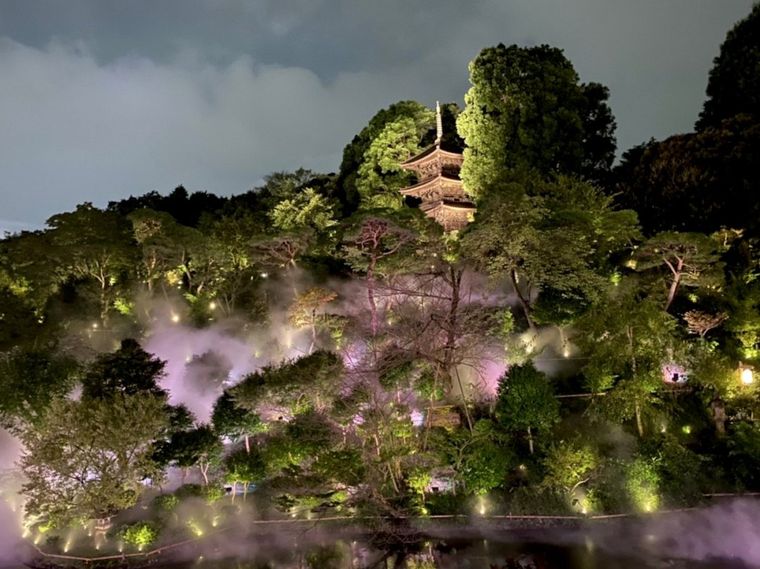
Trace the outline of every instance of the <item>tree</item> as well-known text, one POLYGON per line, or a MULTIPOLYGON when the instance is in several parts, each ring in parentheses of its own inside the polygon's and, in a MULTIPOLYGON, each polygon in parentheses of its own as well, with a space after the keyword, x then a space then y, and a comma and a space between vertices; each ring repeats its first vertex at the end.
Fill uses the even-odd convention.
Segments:
POLYGON ((342 360, 333 353, 317 349, 314 353, 295 360, 285 362, 278 366, 269 366, 245 377, 242 382, 230 390, 236 404, 245 409, 255 412, 262 406, 282 407, 294 414, 299 414, 313 407, 319 409, 337 397, 343 371, 342 360))
POLYGON ((167 427, 167 419, 164 403, 148 394, 134 394, 114 398, 85 401, 58 400, 54 402, 40 425, 25 429, 21 436, 25 451, 20 463, 27 480, 23 488, 27 500, 26 509, 28 514, 43 516, 55 525, 61 525, 76 520, 108 517, 135 504, 143 489, 143 480, 159 481, 162 475, 161 469, 152 458, 153 443, 167 427))
POLYGON ((321 195, 311 188, 306 188, 291 198, 280 201, 269 214, 271 220, 275 228, 288 232, 305 229, 311 229, 318 232, 323 232, 336 225, 333 203, 328 199, 321 195))
POLYGON ((179 431, 172 434, 168 442, 158 445, 157 458, 160 462, 173 464, 186 470, 192 467, 197 466, 206 486, 210 483, 208 475, 210 466, 220 460, 223 448, 218 436, 209 425, 200 425, 193 429, 185 431, 179 431))
POLYGON ((56 214, 47 220, 51 244, 56 262, 53 268, 59 273, 62 281, 69 277, 94 280, 98 284, 100 307, 100 319, 105 322, 111 305, 111 296, 115 286, 125 281, 135 265, 137 252, 128 221, 114 212, 98 210, 89 203, 78 205, 74 212, 56 214))
POLYGON ((666 299, 664 310, 668 311, 681 286, 716 286, 722 282, 721 265, 718 264, 719 256, 716 242, 708 237, 697 233, 684 233, 666 232, 654 236, 641 246, 634 257, 637 270, 642 271, 666 266, 669 274, 666 299))
POLYGON ((148 209, 140 209, 128 215, 133 227, 134 236, 141 249, 141 259, 137 274, 151 292, 156 283, 160 281, 165 294, 165 285, 173 272, 181 271, 189 274, 190 252, 197 241, 202 239, 201 234, 195 229, 180 225, 169 214, 148 209))
MULTIPOLYGON (((387 109, 383 109, 373 116, 368 125, 361 130, 344 149, 338 177, 336 183, 345 214, 353 213, 358 207, 361 199, 358 187, 360 177, 359 170, 365 162, 365 155, 373 141, 375 140, 388 124, 401 119, 411 119, 418 125, 426 124, 430 125, 431 119, 431 111, 422 105, 414 101, 401 101, 390 105, 387 109)), ((383 173, 379 171, 379 176, 383 178, 383 173)), ((396 174, 395 170, 391 174, 396 174)))
POLYGON ((250 436, 265 431, 265 426, 257 414, 237 405, 234 397, 230 390, 225 390, 215 403, 213 409, 211 419, 214 429, 218 435, 236 440, 244 438, 246 452, 250 452, 250 436))
POLYGON ((710 72, 707 88, 707 99, 696 125, 696 130, 701 131, 711 126, 716 126, 724 119, 733 117, 740 114, 749 114, 760 118, 760 5, 756 4, 749 15, 738 23, 729 31, 710 72))
POLYGON ((402 162, 419 152, 421 140, 433 119, 432 112, 422 113, 415 119, 403 117, 388 123, 370 144, 364 154, 364 159, 357 172, 356 187, 362 199, 361 206, 365 209, 376 209, 380 208, 397 209, 403 206, 404 200, 399 190, 413 182, 414 175, 400 166, 402 162))
POLYGON ((379 315, 376 297, 378 280, 388 275, 415 255, 413 248, 418 237, 417 233, 410 228, 397 223, 397 219, 387 215, 368 214, 355 216, 350 222, 343 241, 342 255, 354 271, 364 273, 370 316, 370 330, 373 337, 377 334, 379 327, 379 315))
POLYGON ((548 182, 533 175, 501 182, 484 197, 475 222, 463 237, 462 250, 465 257, 477 268, 483 270, 494 279, 509 279, 529 326, 534 328, 533 305, 537 294, 546 289, 560 298, 563 304, 584 307, 596 300, 608 283, 605 273, 612 273, 607 261, 610 254, 623 248, 637 235, 635 214, 630 211, 615 211, 611 200, 589 184, 565 177, 548 182))
POLYGON ((333 301, 337 298, 337 293, 327 289, 314 287, 298 295, 288 311, 288 320, 291 325, 297 328, 301 328, 308 327, 311 332, 311 341, 308 353, 312 353, 317 343, 317 336, 319 329, 328 326, 331 322, 330 316, 324 312, 326 305, 333 301))
POLYGON ((124 339, 120 348, 114 352, 101 355, 87 368, 82 381, 82 398, 86 400, 99 399, 109 399, 119 395, 134 395, 139 393, 148 394, 165 402, 167 394, 158 384, 164 373, 165 363, 142 349, 135 339, 124 339))
POLYGON ((710 233, 725 228, 756 230, 760 209, 752 189, 760 185, 760 172, 755 166, 760 160, 760 119, 740 114, 698 132, 672 136, 662 141, 651 141, 626 151, 619 165, 615 167, 613 189, 621 206, 636 209, 646 236, 663 231, 698 232, 710 233))
POLYGON ((657 392, 663 381, 662 365, 672 361, 678 347, 674 334, 676 326, 676 320, 662 310, 661 306, 651 298, 642 298, 636 283, 629 279, 625 279, 609 292, 609 296, 590 309, 577 324, 580 334, 577 339, 588 355, 588 360, 583 370, 587 386, 596 394, 605 391, 605 395, 596 401, 599 414, 604 418, 616 421, 624 421, 634 418, 639 436, 644 436, 644 414, 658 403, 657 392))
POLYGON ((688 329, 690 333, 699 335, 700 338, 704 338, 709 331, 721 325, 729 316, 723 312, 713 314, 698 310, 689 310, 684 315, 684 320, 686 321, 688 329))
POLYGON ((546 471, 542 486, 563 491, 571 496, 576 489, 590 480, 592 472, 599 464, 599 458, 596 453, 591 447, 573 442, 560 441, 558 444, 550 446, 543 461, 546 471))
POLYGON ((523 431, 527 432, 530 454, 534 453, 533 428, 540 433, 546 433, 559 419, 559 406, 546 375, 538 371, 531 362, 520 366, 513 366, 499 379, 498 397, 495 408, 495 416, 498 423, 501 427, 509 431, 523 431))
POLYGON ((566 59, 561 50, 544 45, 527 48, 500 45, 484 49, 469 66, 471 87, 465 96, 466 107, 457 120, 458 131, 467 144, 461 174, 466 192, 477 198, 499 178, 505 169, 535 169, 543 175, 554 173, 567 174, 583 174, 594 181, 608 171, 614 159, 614 121, 606 104, 607 90, 598 84, 582 85, 571 63, 566 59))
POLYGON ((73 387, 79 367, 76 362, 71 359, 49 351, 40 349, 32 350, 15 349, 0 355, 0 425, 13 431, 37 424, 42 421, 49 407, 55 400, 64 398, 73 387))
POLYGON ((264 478, 266 473, 266 466, 261 455, 258 451, 250 452, 241 450, 228 455, 224 462, 226 473, 225 480, 232 485, 233 500, 239 482, 243 484, 244 492, 244 499, 247 494, 250 483, 264 478))

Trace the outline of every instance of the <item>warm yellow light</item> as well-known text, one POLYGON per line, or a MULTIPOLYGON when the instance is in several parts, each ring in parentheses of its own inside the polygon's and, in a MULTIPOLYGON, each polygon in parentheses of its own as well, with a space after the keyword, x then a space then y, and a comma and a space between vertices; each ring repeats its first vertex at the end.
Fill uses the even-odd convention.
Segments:
POLYGON ((753 371, 750 367, 745 367, 741 369, 741 380, 744 385, 749 385, 753 383, 754 379, 753 375, 753 371))
POLYGON ((266 279, 269 276, 267 272, 263 272, 261 273, 260 274, 261 278, 262 278, 266 279))
POLYGON ((217 304, 213 301, 212 300, 209 304, 209 309, 213 311, 214 310, 217 308, 217 304))
POLYGON ((178 314, 174 313, 173 312, 171 316, 171 320, 173 323, 177 323, 180 321, 180 317, 178 314))

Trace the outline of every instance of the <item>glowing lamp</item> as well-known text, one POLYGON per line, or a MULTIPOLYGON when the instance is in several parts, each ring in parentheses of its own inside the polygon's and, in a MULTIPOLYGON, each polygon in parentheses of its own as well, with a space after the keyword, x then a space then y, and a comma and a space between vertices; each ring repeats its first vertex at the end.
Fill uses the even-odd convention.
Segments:
POLYGON ((171 316, 171 320, 173 323, 177 323, 180 321, 180 317, 178 314, 174 313, 173 312, 171 316))
POLYGON ((209 308, 210 310, 214 310, 217 308, 217 304, 213 301, 212 300, 209 304, 209 308))
POLYGON ((746 367, 742 366, 740 369, 740 376, 742 384, 749 385, 753 383, 754 379, 753 375, 753 371, 751 367, 746 367))

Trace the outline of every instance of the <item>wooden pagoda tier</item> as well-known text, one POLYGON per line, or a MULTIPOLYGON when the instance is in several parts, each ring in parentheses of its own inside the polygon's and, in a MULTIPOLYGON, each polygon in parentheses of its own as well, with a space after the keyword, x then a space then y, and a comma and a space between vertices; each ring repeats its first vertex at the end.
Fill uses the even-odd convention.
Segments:
POLYGON ((419 207, 427 216, 432 218, 442 226, 446 232, 464 229, 473 219, 476 209, 472 203, 452 200, 443 199, 432 202, 425 202, 419 207))
POLYGON ((402 163, 401 167, 415 172, 420 180, 435 176, 439 173, 446 173, 452 176, 457 176, 463 162, 463 156, 459 153, 448 151, 441 149, 439 145, 435 145, 402 163))
POLYGON ((402 195, 414 197, 421 200, 420 208, 427 216, 436 220, 447 232, 462 229, 471 221, 476 210, 475 206, 464 191, 459 172, 463 159, 461 154, 440 149, 440 145, 435 145, 401 164, 402 168, 415 172, 420 181, 413 185, 400 190, 402 195))

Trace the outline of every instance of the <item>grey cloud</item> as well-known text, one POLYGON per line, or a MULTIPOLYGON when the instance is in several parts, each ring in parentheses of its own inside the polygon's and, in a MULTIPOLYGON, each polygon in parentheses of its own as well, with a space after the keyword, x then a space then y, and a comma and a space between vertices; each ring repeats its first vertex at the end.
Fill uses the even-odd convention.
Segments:
POLYGON ((15 223, 39 223, 49 215, 88 199, 97 203, 154 189, 166 192, 178 184, 223 193, 246 191, 268 172, 305 166, 325 171, 337 169, 342 148, 379 108, 408 97, 431 104, 437 99, 461 102, 467 87, 467 64, 481 48, 498 43, 548 43, 563 48, 585 81, 598 81, 610 86, 621 151, 650 137, 660 138, 690 129, 702 103, 708 69, 728 28, 751 9, 752 0, 530 0, 414 0, 161 0, 68 0, 3 0, 0 9, 0 101, 0 217, 15 223))

